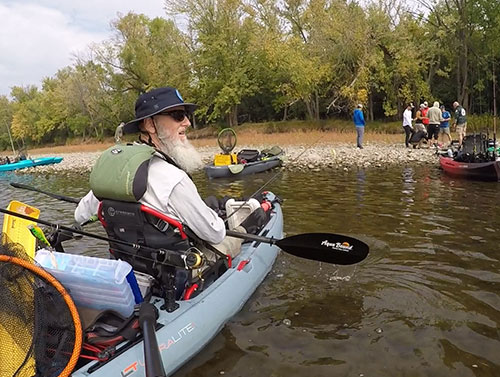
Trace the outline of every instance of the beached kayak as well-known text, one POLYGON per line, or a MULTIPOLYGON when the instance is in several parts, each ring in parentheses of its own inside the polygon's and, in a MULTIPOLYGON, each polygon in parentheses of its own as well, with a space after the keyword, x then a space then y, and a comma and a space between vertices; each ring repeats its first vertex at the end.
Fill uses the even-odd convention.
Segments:
POLYGON ((22 160, 17 162, 0 165, 0 171, 11 171, 26 168, 44 165, 47 165, 59 163, 64 159, 61 157, 43 157, 41 158, 30 159, 22 160))
MULTIPOLYGON (((242 307, 261 283, 270 271, 277 256, 279 248, 275 245, 257 242, 248 242, 243 244, 241 252, 232 262, 232 267, 207 288, 194 298, 187 300, 178 301, 179 308, 171 313, 160 309, 158 322, 162 327, 155 331, 167 375, 170 375, 200 351, 242 307)), ((89 363, 72 373, 73 377, 93 376, 98 377, 118 376, 135 377, 145 376, 143 341, 139 340, 130 344, 126 342, 118 346, 115 356, 106 362, 101 363, 94 361, 89 363)), ((283 238, 283 219, 280 205, 275 202, 270 221, 260 234, 266 237, 283 238)), ((159 309, 164 301, 154 296, 152 301, 159 309)), ((268 192, 268 200, 273 201, 276 197, 268 192)))
POLYGON ((479 180, 492 181, 500 181, 500 161, 474 162, 464 162, 456 161, 450 157, 440 156, 440 167, 448 174, 457 177, 479 180))
POLYGON ((212 164, 205 166, 205 171, 209 179, 210 178, 215 178, 234 177, 248 175, 257 173, 265 171, 276 167, 282 165, 282 159, 278 156, 274 156, 268 158, 243 164, 239 164, 216 166, 212 164))

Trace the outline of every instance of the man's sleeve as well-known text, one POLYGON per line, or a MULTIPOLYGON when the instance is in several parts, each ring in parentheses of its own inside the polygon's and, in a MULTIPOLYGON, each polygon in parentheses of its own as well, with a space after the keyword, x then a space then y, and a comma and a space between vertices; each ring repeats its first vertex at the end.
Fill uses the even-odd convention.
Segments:
POLYGON ((74 216, 76 223, 80 224, 90 219, 90 217, 96 214, 98 209, 99 204, 99 200, 95 197, 92 191, 89 191, 80 201, 75 210, 74 216))
POLYGON ((170 196, 169 205, 178 216, 180 221, 187 225, 197 236, 206 241, 216 244, 221 243, 226 234, 224 221, 210 208, 207 206, 200 196, 193 182, 188 177, 184 177, 173 189, 170 196))

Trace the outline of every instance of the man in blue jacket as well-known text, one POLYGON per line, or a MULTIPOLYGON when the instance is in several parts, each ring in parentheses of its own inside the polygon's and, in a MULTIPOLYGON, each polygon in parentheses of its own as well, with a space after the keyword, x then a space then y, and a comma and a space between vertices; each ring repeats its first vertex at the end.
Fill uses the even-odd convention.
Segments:
POLYGON ((357 147, 361 149, 363 149, 362 143, 363 141, 364 131, 365 121, 364 116, 362 110, 363 106, 362 104, 358 104, 356 109, 354 110, 353 117, 354 124, 356 128, 357 134, 357 147))

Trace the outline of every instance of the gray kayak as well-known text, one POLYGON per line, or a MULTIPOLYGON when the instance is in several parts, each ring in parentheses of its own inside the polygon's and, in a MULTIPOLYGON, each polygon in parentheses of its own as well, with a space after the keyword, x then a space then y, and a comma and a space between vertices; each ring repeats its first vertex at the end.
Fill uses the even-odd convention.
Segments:
POLYGON ((282 165, 282 159, 278 156, 274 156, 266 159, 247 163, 243 164, 237 164, 220 166, 216 166, 212 164, 206 165, 204 169, 209 179, 210 178, 217 178, 232 177, 248 175, 257 173, 265 171, 276 167, 282 165))
MULTIPOLYGON (((271 269, 279 251, 278 246, 265 243, 247 242, 242 245, 241 253, 233 259, 231 268, 197 296, 187 301, 178 301, 180 307, 171 314, 161 309, 158 323, 163 325, 156 333, 158 343, 166 373, 170 375, 195 355, 218 334, 223 327, 243 306, 264 279, 271 269)), ((101 365, 94 361, 71 373, 73 377, 91 376, 96 377, 141 377, 145 376, 143 343, 141 341, 130 347, 125 343, 117 347, 116 356, 101 365)), ((269 223, 265 226, 260 235, 281 239, 283 235, 283 218, 280 205, 275 202, 269 223)), ((151 301, 159 308, 163 303, 163 299, 154 296, 151 301)), ((267 193, 268 200, 272 201, 276 197, 271 193, 267 193)))

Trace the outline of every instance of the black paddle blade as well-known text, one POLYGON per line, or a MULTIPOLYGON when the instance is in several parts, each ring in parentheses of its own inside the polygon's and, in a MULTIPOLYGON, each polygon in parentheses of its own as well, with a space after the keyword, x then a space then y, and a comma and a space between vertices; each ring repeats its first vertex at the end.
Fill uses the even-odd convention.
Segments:
POLYGON ((357 263, 365 259, 369 251, 368 245, 357 239, 339 234, 319 233, 308 233, 306 234, 300 234, 282 239, 276 242, 276 245, 286 252, 298 257, 329 263, 343 265, 348 265, 357 263))

